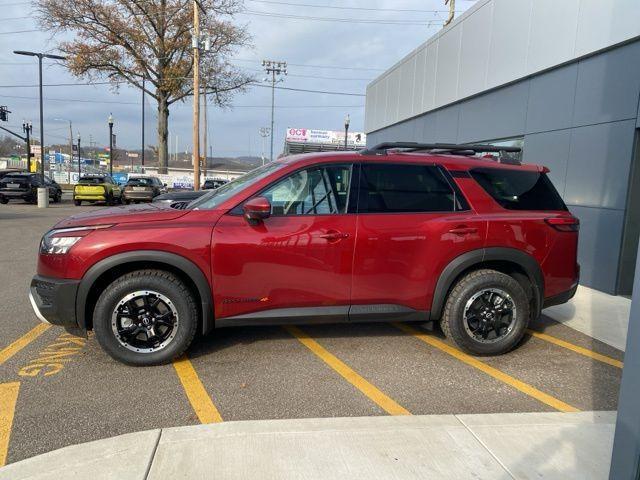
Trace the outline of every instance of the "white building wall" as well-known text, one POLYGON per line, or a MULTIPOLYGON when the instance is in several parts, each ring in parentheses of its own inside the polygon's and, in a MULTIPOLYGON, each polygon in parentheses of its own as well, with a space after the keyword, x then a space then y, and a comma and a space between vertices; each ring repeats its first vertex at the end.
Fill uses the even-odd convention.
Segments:
POLYGON ((434 36, 368 85, 365 118, 365 131, 368 133, 479 93, 517 80, 558 65, 640 36, 640 0, 478 0, 478 2, 450 25, 434 36))

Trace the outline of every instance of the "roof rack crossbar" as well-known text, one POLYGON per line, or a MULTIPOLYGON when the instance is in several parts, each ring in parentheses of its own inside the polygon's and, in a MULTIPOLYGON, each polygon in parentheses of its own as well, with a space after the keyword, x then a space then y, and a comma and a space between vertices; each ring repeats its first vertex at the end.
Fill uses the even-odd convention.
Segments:
POLYGON ((406 142, 384 142, 367 149, 360 151, 364 155, 386 155, 387 150, 394 149, 403 149, 412 151, 431 150, 437 150, 441 152, 470 151, 478 152, 517 153, 521 152, 521 148, 517 147, 513 147, 488 145, 466 144, 430 143, 406 142))

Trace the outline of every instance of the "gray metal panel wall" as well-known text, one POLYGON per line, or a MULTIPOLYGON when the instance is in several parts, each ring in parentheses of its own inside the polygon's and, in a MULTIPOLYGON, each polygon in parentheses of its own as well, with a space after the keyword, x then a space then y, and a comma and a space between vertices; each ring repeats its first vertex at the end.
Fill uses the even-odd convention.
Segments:
POLYGON ((524 161, 550 166, 552 180, 570 208, 582 221, 578 259, 582 266, 582 284, 610 293, 615 293, 635 132, 640 125, 638 114, 640 91, 640 40, 532 77, 513 84, 431 112, 369 134, 366 139, 369 146, 383 141, 406 140, 428 142, 440 141, 465 143, 524 136, 524 161))

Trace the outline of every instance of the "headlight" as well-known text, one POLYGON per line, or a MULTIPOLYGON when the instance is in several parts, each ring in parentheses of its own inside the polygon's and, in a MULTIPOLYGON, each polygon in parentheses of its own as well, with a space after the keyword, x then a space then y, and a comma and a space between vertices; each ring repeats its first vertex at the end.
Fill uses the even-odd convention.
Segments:
POLYGON ((55 229, 48 232, 43 236, 40 245, 40 253, 58 255, 66 254, 77 242, 92 231, 98 229, 108 228, 112 225, 100 225, 98 226, 78 227, 62 229, 55 229))

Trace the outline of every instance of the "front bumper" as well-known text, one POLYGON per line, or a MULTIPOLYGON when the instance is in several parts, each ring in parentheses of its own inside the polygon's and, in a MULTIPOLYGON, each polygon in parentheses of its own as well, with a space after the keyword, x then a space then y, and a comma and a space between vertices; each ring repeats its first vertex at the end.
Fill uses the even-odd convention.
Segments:
POLYGON ((80 280, 54 278, 37 275, 33 277, 30 288, 29 297, 32 307, 37 317, 43 322, 70 327, 78 327, 77 322, 75 308, 76 300, 76 296, 80 280))
POLYGON ((0 197, 3 197, 9 199, 28 199, 33 197, 33 195, 31 191, 2 191, 4 192, 0 192, 0 197))

